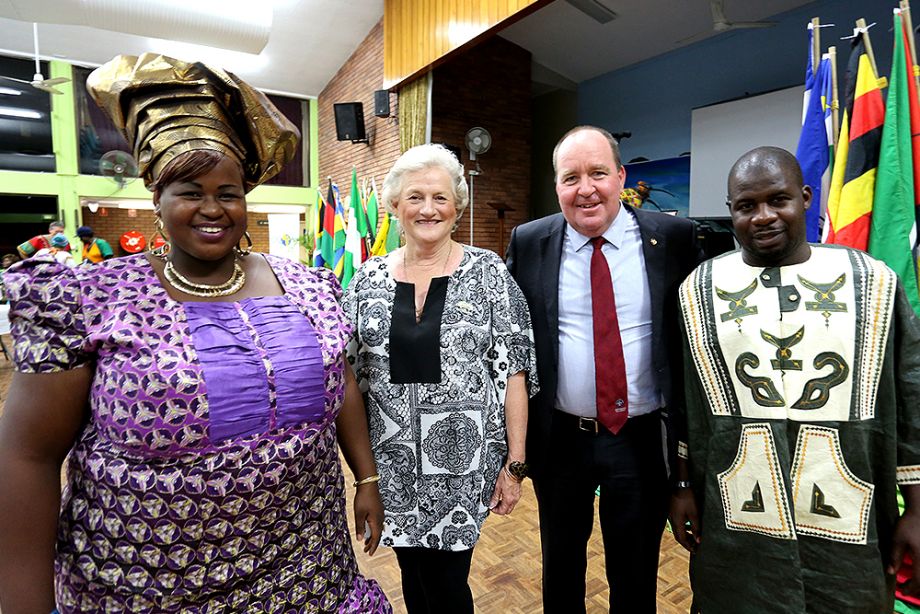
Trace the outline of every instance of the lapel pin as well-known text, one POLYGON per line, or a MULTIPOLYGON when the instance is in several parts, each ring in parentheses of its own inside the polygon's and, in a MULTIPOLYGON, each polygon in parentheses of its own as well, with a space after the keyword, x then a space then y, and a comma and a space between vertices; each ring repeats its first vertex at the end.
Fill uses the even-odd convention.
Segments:
POLYGON ((658 240, 655 238, 651 238, 650 240, 650 244, 653 246, 655 246, 658 244, 658 240))

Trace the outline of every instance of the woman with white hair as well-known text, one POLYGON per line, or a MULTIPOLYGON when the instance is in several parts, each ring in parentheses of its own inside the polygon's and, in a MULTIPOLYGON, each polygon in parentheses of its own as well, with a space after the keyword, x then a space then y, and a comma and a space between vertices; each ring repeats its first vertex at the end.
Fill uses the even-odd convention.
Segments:
POLYGON ((380 476, 379 487, 385 510, 382 544, 393 547, 401 570, 404 597, 408 613, 473 613, 473 599, 467 582, 473 549, 488 511, 508 515, 521 496, 521 482, 526 475, 525 444, 528 393, 537 393, 536 364, 529 311, 523 295, 496 253, 452 241, 451 234, 470 199, 461 164, 445 147, 424 144, 408 150, 397 161, 384 181, 382 196, 388 210, 396 214, 406 245, 385 256, 372 258, 358 270, 345 295, 344 308, 355 329, 347 353, 366 403, 372 447, 380 476))

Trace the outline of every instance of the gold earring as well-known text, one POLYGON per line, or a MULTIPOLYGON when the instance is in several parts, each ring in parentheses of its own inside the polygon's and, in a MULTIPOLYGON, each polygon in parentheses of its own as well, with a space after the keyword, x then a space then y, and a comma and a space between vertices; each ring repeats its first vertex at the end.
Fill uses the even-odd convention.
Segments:
POLYGON ((237 254, 244 257, 249 255, 252 251, 253 244, 250 233, 248 231, 244 231, 243 238, 247 239, 246 240, 248 245, 245 249, 240 247, 239 244, 236 246, 237 254))
POLYGON ((155 230, 150 250, 153 255, 161 259, 165 260, 170 250, 170 244, 169 239, 165 232, 165 228, 161 217, 157 216, 155 222, 155 230), (156 247, 152 247, 156 242, 157 237, 159 237, 164 241, 163 245, 156 247))

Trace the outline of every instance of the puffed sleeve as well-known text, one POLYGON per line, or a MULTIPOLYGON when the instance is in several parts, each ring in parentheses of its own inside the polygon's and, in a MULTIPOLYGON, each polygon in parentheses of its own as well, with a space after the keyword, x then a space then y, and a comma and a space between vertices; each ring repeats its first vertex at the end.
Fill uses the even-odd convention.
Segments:
POLYGON ((504 405, 507 381, 510 376, 520 372, 525 372, 529 397, 533 396, 539 391, 534 340, 530 314, 526 301, 519 287, 502 261, 496 256, 489 258, 487 265, 487 294, 491 308, 492 344, 489 357, 492 365, 492 378, 495 383, 500 405, 504 405))
POLYGON ((89 363, 92 359, 85 327, 80 284, 76 270, 55 262, 53 255, 32 257, 12 267, 4 275, 10 304, 11 331, 14 344, 14 360, 17 370, 24 373, 50 373, 75 369, 89 363))

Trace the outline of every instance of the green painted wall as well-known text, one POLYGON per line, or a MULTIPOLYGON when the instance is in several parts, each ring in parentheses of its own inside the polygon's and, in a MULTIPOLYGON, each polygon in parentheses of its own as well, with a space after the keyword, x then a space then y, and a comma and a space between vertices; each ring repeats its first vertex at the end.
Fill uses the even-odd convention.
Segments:
MULTIPOLYGON (((52 112, 51 123, 53 147, 57 168, 56 173, 12 171, 0 170, 0 194, 57 196, 59 218, 65 222, 67 235, 74 236, 77 227, 82 224, 80 198, 140 199, 149 201, 151 196, 140 179, 120 188, 106 177, 79 174, 78 132, 74 89, 72 81, 55 87, 64 93, 52 96, 52 112)), ((263 204, 287 204, 311 207, 315 204, 316 190, 311 187, 297 187, 261 185, 247 195, 248 202, 263 204)), ((310 162, 309 185, 318 186, 318 103, 312 98, 307 106, 309 117, 309 150, 310 162)), ((63 77, 73 79, 72 65, 59 61, 50 61, 50 78, 63 77)))

